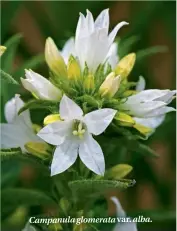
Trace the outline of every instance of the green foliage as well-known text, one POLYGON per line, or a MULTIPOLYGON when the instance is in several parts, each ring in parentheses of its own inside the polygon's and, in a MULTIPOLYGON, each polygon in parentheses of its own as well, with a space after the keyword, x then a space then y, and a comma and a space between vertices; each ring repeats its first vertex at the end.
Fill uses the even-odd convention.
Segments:
POLYGON ((59 102, 54 101, 42 100, 38 99, 40 100, 32 100, 28 102, 19 110, 18 114, 20 114, 26 110, 29 109, 47 109, 51 111, 53 113, 59 112, 58 111, 58 106, 59 102))
POLYGON ((163 46, 155 46, 153 47, 152 47, 144 49, 138 51, 136 55, 137 55, 136 60, 137 63, 143 60, 143 59, 158 53, 164 53, 168 51, 167 47, 163 46))
POLYGON ((44 60, 44 55, 42 54, 38 54, 40 55, 37 55, 31 58, 25 62, 18 68, 17 69, 16 71, 15 69, 14 76, 17 80, 18 79, 24 75, 24 70, 27 69, 34 69, 38 67, 39 66, 44 63, 45 59, 44 60))
POLYGON ((22 153, 22 152, 21 148, 12 148, 8 149, 1 149, 0 151, 1 161, 2 159, 3 158, 15 155, 18 156, 16 155, 21 155, 22 153))
POLYGON ((11 75, 0 69, 1 80, 6 82, 10 84, 14 84, 18 85, 18 83, 11 75))
POLYGON ((113 180, 115 181, 109 180, 96 180, 92 179, 90 180, 86 179, 88 180, 82 180, 72 181, 68 183, 68 184, 72 191, 74 195, 78 197, 79 198, 80 196, 87 197, 91 197, 96 194, 104 194, 115 189, 126 189, 131 186, 132 186, 136 183, 135 182, 134 180, 113 180))
POLYGON ((17 34, 13 36, 3 45, 7 47, 6 52, 3 54, 1 62, 1 67, 4 71, 12 73, 10 72, 12 72, 12 68, 13 66, 14 60, 16 53, 18 45, 22 37, 22 35, 21 34, 17 34))
POLYGON ((44 205, 55 206, 53 207, 57 206, 57 205, 54 200, 43 192, 38 190, 21 188, 5 188, 7 189, 3 189, 1 193, 1 197, 3 198, 2 203, 2 217, 10 211, 14 210, 18 207, 22 205, 29 206, 44 205), (15 196, 15 201, 14 199, 15 196))

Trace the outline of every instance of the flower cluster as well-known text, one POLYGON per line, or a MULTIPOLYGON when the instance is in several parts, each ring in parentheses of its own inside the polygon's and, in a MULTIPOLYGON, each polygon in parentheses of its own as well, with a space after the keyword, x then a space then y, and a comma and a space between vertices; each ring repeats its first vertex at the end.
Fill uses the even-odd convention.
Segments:
POLYGON ((26 70, 25 78, 21 78, 22 85, 38 100, 54 101, 59 103, 59 109, 56 107, 55 113, 47 116, 44 120, 44 127, 35 133, 30 119, 28 110, 18 115, 18 111, 24 105, 18 95, 7 103, 5 110, 6 117, 8 124, 1 124, 2 136, 2 148, 18 147, 27 152, 44 153, 48 156, 48 150, 55 147, 51 168, 51 175, 55 175, 64 171, 74 164, 78 156, 87 167, 97 174, 103 175, 105 171, 105 165, 104 156, 101 147, 93 137, 101 134, 111 125, 113 129, 121 133, 128 132, 127 134, 141 138, 147 138, 163 122, 166 113, 176 110, 168 105, 174 97, 177 91, 152 89, 153 90, 144 90, 145 86, 145 81, 142 76, 137 83, 128 81, 128 76, 133 68, 136 60, 136 53, 128 54, 119 61, 117 53, 117 45, 114 41, 118 31, 123 26, 129 24, 126 22, 120 22, 109 34, 109 11, 106 9, 94 20, 91 12, 87 11, 87 15, 80 14, 75 36, 67 41, 62 51, 59 51, 51 37, 46 40, 45 51, 45 58, 50 71, 50 76, 49 80, 37 73, 31 70, 26 70))

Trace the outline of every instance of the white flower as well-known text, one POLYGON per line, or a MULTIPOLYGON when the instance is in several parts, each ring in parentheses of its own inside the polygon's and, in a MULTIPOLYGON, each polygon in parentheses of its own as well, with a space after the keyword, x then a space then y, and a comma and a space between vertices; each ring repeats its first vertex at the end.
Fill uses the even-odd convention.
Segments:
POLYGON ((22 231, 36 231, 36 230, 29 222, 27 223, 26 224, 22 231))
POLYGON ((40 137, 48 143, 52 144, 57 146, 55 150, 52 162, 51 169, 51 175, 55 175, 64 171, 70 167, 76 160, 79 153, 79 155, 82 161, 89 169, 98 174, 103 175, 105 170, 105 165, 103 153, 101 148, 99 144, 93 139, 92 135, 98 135, 102 133, 106 129, 113 119, 116 112, 115 110, 107 108, 94 111, 84 115, 82 109, 74 102, 65 95, 64 95, 60 103, 60 111, 59 109, 60 117, 65 121, 58 121, 50 124, 44 127, 38 134, 39 138, 40 137))
POLYGON ((50 100, 56 100, 58 101, 61 97, 62 96, 61 91, 48 80, 39 74, 31 70, 25 70, 25 73, 26 79, 21 78, 21 81, 25 89, 26 89, 32 93, 37 97, 41 99, 50 100))
POLYGON ((128 109, 127 113, 131 113, 134 117, 133 118, 137 123, 150 128, 155 129, 162 124, 165 118, 165 114, 171 111, 175 111, 175 109, 167 106, 172 100, 174 95, 176 94, 176 90, 144 90, 146 84, 145 79, 141 76, 140 75, 136 88, 137 91, 141 92, 137 94, 128 98, 128 102, 126 102, 124 106, 128 109))
POLYGON ((25 151, 24 145, 28 142, 33 141, 39 142, 43 142, 34 132, 32 126, 32 122, 31 122, 29 110, 27 110, 19 115, 18 114, 19 109, 24 105, 24 102, 20 99, 19 95, 17 95, 5 104, 5 117, 8 123, 6 124, 4 123, 0 125, 1 133, 1 148, 12 148, 21 147, 22 150, 25 151))
POLYGON ((67 43, 65 43, 63 48, 60 52, 62 56, 63 57, 66 64, 68 63, 68 58, 69 60, 70 55, 76 56, 75 45, 74 38, 72 37, 65 42, 67 43))
POLYGON ((139 78, 139 82, 138 80, 136 87, 136 91, 143 91, 145 88, 146 83, 144 77, 140 76, 139 78))
POLYGON ((104 9, 100 14, 94 22, 93 16, 92 16, 91 12, 87 10, 87 14, 86 17, 82 14, 80 12, 80 15, 76 30, 75 45, 76 52, 79 59, 82 70, 83 70, 85 66, 85 61, 91 72, 94 72, 101 63, 103 63, 109 52, 112 44, 119 29, 123 26, 129 24, 126 22, 122 22, 117 25, 112 31, 109 35, 108 33, 109 27, 109 14, 108 9, 104 9))
POLYGON ((117 65, 119 60, 118 53, 118 45, 115 41, 111 46, 108 53, 106 58, 106 62, 111 65, 112 70, 115 69, 116 65, 117 65))
POLYGON ((176 111, 175 108, 167 106, 172 100, 177 91, 173 90, 159 90, 157 89, 143 90, 145 87, 145 81, 142 76, 140 79, 137 85, 136 90, 137 90, 141 91, 135 95, 128 97, 126 102, 121 105, 121 109, 125 110, 126 113, 132 116, 135 121, 140 124, 153 129, 157 128, 164 120, 165 116, 165 114, 172 111, 176 111))
MULTIPOLYGON (((137 231, 137 227, 136 223, 135 223, 131 221, 132 222, 126 222, 118 223, 113 230, 114 231, 137 231)), ((117 216, 122 218, 126 218, 126 214, 121 205, 119 201, 116 197, 111 197, 111 199, 114 203, 116 206, 117 216)), ((130 217, 129 219, 131 220, 130 217)))

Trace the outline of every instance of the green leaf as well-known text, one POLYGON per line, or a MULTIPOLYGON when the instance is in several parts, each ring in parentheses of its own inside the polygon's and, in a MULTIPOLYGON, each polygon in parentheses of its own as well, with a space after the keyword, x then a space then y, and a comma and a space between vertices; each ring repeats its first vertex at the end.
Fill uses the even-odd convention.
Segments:
POLYGON ((158 157, 159 155, 153 150, 148 146, 139 142, 136 140, 127 140, 126 139, 125 144, 128 148, 129 150, 134 151, 141 154, 145 156, 158 157))
POLYGON ((24 70, 27 69, 34 69, 38 67, 39 66, 44 63, 45 59, 44 60, 44 55, 42 54, 40 54, 36 56, 31 58, 31 59, 28 60, 16 70, 14 74, 13 74, 16 79, 18 79, 24 75, 24 70))
POLYGON ((46 194, 40 191, 31 189, 19 188, 9 188, 2 190, 1 195, 2 199, 2 205, 4 209, 7 206, 16 207, 22 205, 30 206, 39 205, 48 205, 53 206, 51 205, 56 205, 55 201, 50 197, 46 194), (14 197, 15 195, 15 199, 14 197))
POLYGON ((145 58, 149 57, 149 56, 159 53, 164 53, 168 51, 167 47, 165 46, 156 46, 148 48, 138 51, 136 54, 136 62, 138 62, 145 58))
POLYGON ((21 155, 22 153, 22 152, 21 148, 12 148, 8 149, 2 149, 0 150, 0 154, 1 158, 15 155, 21 155))
POLYGON ((21 38, 22 38, 22 35, 21 34, 17 34, 13 36, 3 45, 7 47, 6 51, 3 55, 1 59, 1 66, 4 71, 9 72, 11 73, 12 71, 13 64, 16 53, 17 47, 19 43, 21 38))
POLYGON ((94 195, 95 194, 104 194, 108 192, 109 191, 116 189, 125 189, 135 184, 135 181, 133 180, 113 180, 115 181, 107 180, 79 180, 75 181, 72 181, 68 183, 68 184, 72 191, 74 195, 81 196, 87 196, 89 197, 94 195))
POLYGON ((41 173, 46 176, 49 176, 50 174, 49 168, 47 167, 41 159, 35 157, 30 154, 22 153, 21 149, 19 148, 13 148, 9 149, 1 149, 1 153, 0 154, 2 163, 3 165, 3 161, 10 160, 16 160, 20 163, 24 163, 32 166, 39 170, 40 170, 41 173))
POLYGON ((24 111, 28 109, 47 109, 51 111, 53 113, 58 112, 58 106, 59 102, 55 101, 43 100, 32 100, 28 102, 19 110, 18 114, 20 114, 24 111))
POLYGON ((140 37, 138 36, 133 36, 135 35, 131 36, 125 39, 121 40, 120 41, 118 45, 119 47, 118 51, 120 59, 121 58, 122 58, 126 55, 131 51, 131 47, 140 40, 140 37))
POLYGON ((0 69, 1 80, 6 82, 10 84, 14 84, 18 85, 19 83, 10 75, 4 71, 0 69))

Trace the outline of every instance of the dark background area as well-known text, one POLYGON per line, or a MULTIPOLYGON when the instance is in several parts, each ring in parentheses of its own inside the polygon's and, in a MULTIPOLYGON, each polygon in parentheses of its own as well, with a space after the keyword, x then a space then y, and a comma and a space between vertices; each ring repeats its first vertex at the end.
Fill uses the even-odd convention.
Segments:
MULTIPOLYGON (((68 38, 74 35, 77 22, 79 16, 79 12, 85 13, 87 8, 91 11, 95 17, 105 8, 110 8, 110 27, 112 28, 119 22, 123 20, 129 22, 129 25, 121 29, 118 35, 123 42, 130 38, 129 44, 122 49, 120 41, 120 56, 130 52, 140 52, 141 57, 137 62, 130 78, 137 80, 140 75, 144 76, 147 82, 147 88, 171 89, 175 89, 176 49, 176 1, 113 1, 115 2, 80 1, 65 2, 59 1, 4 1, 1 4, 2 9, 1 20, 1 44, 4 45, 7 40, 12 36, 20 33, 22 37, 17 48, 12 64, 7 66, 6 70, 10 73, 18 80, 24 73, 23 69, 29 65, 35 70, 47 77, 48 73, 46 65, 44 62, 43 55, 45 40, 48 36, 52 37, 60 49, 68 38), (154 46, 164 46, 168 49, 164 52, 164 48, 149 49, 154 46), (33 57, 37 55, 37 59, 33 57)), ((129 215, 143 214, 145 216, 150 216, 153 221, 151 224, 138 224, 139 230, 175 230, 176 180, 176 136, 175 113, 170 113, 166 118, 165 122, 158 128, 156 132, 146 143, 159 154, 159 158, 152 158, 135 155, 131 156, 131 164, 134 168, 131 177, 136 179, 136 185, 124 192, 112 192, 112 195, 117 195, 120 199, 123 206, 129 215)), ((35 174, 30 168, 20 169, 18 173, 13 163, 7 163, 3 170, 4 172, 11 171, 15 171, 16 177, 20 177, 23 184, 30 184, 35 174)), ((12 97, 15 92, 10 87, 4 86, 1 90, 1 116, 3 122, 3 108, 6 101, 12 97)), ((33 112, 33 122, 41 122, 38 112, 33 112)), ((115 209, 112 203, 109 202, 109 215, 115 214, 115 209)), ((23 89, 19 89, 25 99, 30 98, 29 94, 23 89)), ((6 219, 6 223, 13 224, 18 223, 16 218, 10 220, 6 219)), ((171 105, 175 107, 175 100, 171 105)), ((23 213, 27 213, 24 208, 23 213)))

